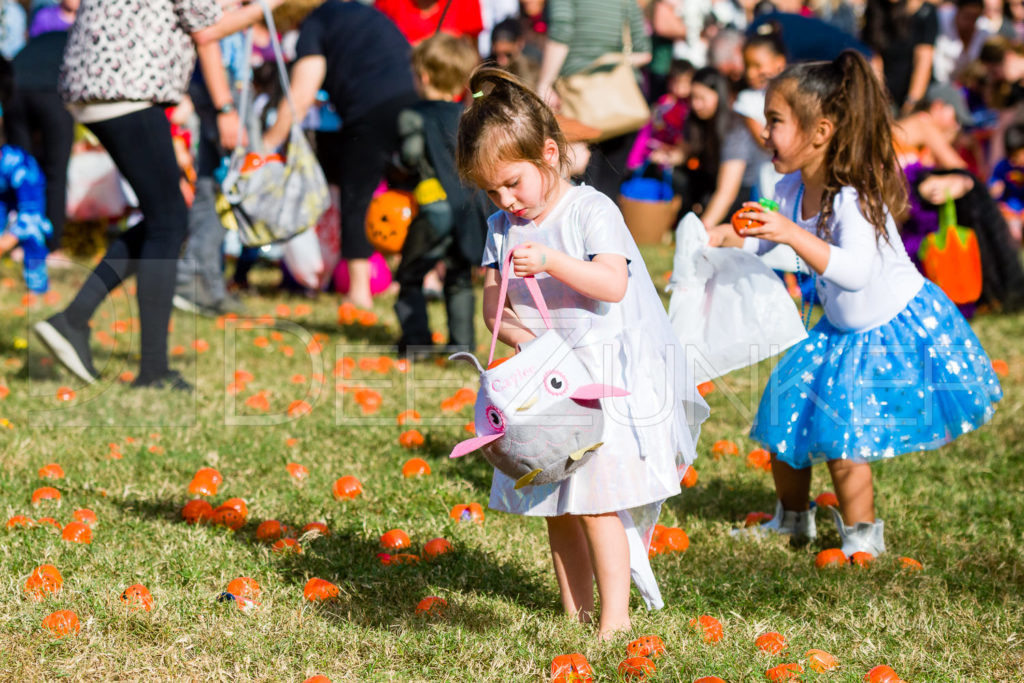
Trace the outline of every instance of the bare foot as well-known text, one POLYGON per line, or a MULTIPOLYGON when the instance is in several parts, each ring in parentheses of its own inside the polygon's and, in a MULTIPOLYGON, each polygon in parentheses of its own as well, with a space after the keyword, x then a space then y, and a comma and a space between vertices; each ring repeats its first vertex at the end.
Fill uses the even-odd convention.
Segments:
POLYGON ((606 624, 602 623, 599 628, 598 635, 599 640, 604 641, 609 641, 614 639, 623 633, 631 630, 631 621, 627 618, 625 622, 620 622, 612 624, 606 624))

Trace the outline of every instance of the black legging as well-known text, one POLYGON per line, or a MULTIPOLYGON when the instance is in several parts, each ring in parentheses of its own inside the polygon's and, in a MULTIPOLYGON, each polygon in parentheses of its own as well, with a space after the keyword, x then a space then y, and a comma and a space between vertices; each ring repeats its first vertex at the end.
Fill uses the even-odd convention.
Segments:
POLYGON ((339 181, 341 193, 341 256, 346 259, 368 259, 373 252, 365 233, 365 216, 374 191, 382 179, 391 154, 398 146, 397 118, 400 111, 416 101, 415 94, 395 99, 376 107, 358 120, 345 122, 337 140, 336 174, 327 173, 339 181))
POLYGON ((10 102, 5 103, 4 123, 9 143, 25 150, 36 158, 46 180, 46 212, 54 231, 47 241, 50 250, 59 250, 66 217, 66 191, 67 171, 73 140, 74 122, 57 91, 29 90, 17 89, 10 102))
POLYGON ((105 297, 127 277, 137 274, 137 294, 141 331, 141 359, 138 381, 159 378, 167 373, 167 335, 172 306, 178 255, 187 231, 187 209, 179 187, 179 170, 173 149, 169 123, 161 108, 153 106, 144 110, 100 122, 86 124, 104 146, 138 198, 143 220, 120 235, 109 247, 103 259, 88 278, 65 313, 69 323, 77 327, 85 326, 105 297))

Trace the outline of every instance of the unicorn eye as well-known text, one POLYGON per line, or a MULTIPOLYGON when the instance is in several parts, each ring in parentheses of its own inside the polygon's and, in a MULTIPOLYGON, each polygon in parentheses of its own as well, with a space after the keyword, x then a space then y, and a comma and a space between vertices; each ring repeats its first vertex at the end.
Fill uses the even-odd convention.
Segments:
POLYGON ((502 413, 496 408, 490 405, 485 411, 485 416, 492 428, 498 431, 502 430, 504 427, 504 419, 502 413))
POLYGON ((546 390, 553 395, 559 396, 565 393, 567 389, 568 383, 564 375, 560 372, 556 370, 551 370, 545 377, 543 383, 546 390))

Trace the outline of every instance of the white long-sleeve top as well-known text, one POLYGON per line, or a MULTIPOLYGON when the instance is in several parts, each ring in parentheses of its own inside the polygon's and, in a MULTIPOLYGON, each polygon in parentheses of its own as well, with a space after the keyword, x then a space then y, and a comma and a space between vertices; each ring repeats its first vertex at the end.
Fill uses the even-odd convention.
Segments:
MULTIPOLYGON (((921 288, 924 279, 907 255, 893 218, 887 213, 886 228, 889 240, 876 239, 875 229, 859 208, 857 191, 845 186, 834 199, 829 259, 826 269, 817 279, 817 293, 829 322, 839 329, 850 331, 864 331, 886 323, 902 310, 921 288)), ((817 214, 805 220, 801 218, 798 203, 802 185, 801 174, 797 172, 785 176, 776 185, 775 196, 780 212, 805 230, 817 235, 817 214)), ((757 238, 745 238, 744 250, 764 254, 778 244, 757 238)))

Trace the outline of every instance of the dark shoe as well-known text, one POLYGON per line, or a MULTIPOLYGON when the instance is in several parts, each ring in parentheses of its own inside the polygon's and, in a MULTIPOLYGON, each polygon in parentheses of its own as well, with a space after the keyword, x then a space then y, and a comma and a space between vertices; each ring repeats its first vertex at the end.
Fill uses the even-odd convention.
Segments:
POLYGON ((131 383, 131 387, 136 388, 144 388, 167 389, 190 393, 194 392, 194 387, 183 378, 179 372, 172 370, 168 370, 164 374, 157 376, 151 376, 141 375, 131 383))
POLYGON ((99 374, 93 365, 89 343, 89 327, 82 330, 74 328, 68 323, 63 313, 59 313, 43 321, 37 322, 33 327, 34 332, 60 363, 77 377, 89 384, 99 380, 99 374))
POLYGON ((238 297, 228 292, 223 298, 210 307, 219 315, 231 314, 244 315, 247 313, 247 308, 244 303, 238 297))

